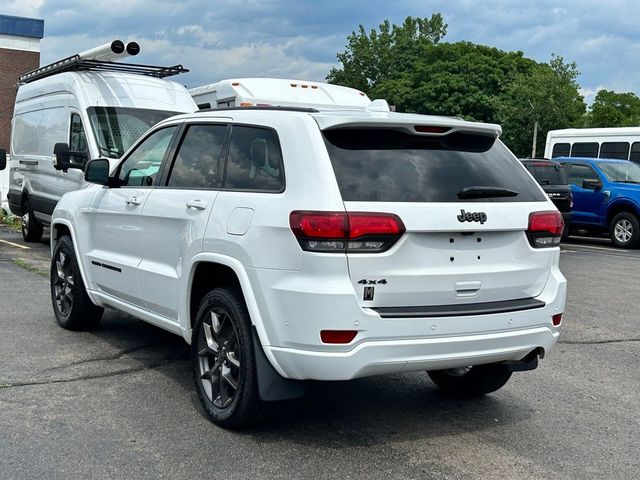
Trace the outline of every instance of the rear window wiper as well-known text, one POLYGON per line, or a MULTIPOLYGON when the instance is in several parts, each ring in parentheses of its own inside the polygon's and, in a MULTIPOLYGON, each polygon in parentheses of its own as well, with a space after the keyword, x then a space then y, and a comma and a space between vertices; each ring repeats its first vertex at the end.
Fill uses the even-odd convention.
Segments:
POLYGON ((459 199, 485 198, 498 197, 514 197, 520 194, 516 191, 499 187, 477 186, 469 186, 463 188, 458 191, 457 195, 459 199))

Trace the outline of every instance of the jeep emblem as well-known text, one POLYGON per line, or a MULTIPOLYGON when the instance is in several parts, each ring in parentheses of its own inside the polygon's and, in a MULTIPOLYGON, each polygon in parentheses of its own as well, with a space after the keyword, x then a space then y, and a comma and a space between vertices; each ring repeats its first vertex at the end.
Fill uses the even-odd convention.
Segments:
POLYGON ((462 223, 466 221, 471 222, 479 222, 483 225, 487 219, 487 216, 485 212, 465 212, 465 210, 461 209, 460 215, 457 216, 458 221, 462 223))

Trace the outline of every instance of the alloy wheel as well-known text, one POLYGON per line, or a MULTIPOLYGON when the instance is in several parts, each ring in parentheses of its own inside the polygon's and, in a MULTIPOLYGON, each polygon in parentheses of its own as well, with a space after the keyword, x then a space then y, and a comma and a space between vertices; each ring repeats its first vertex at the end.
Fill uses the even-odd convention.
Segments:
POLYGON ((227 408, 234 399, 239 387, 241 358, 237 331, 231 316, 221 308, 213 308, 201 324, 201 331, 198 337, 198 363, 200 377, 205 394, 215 407, 222 409, 227 408))
POLYGON ((73 291, 74 282, 72 266, 70 256, 59 250, 56 257, 55 262, 56 267, 53 273, 54 277, 53 281, 55 302, 59 313, 63 316, 67 316, 70 312, 73 306, 73 291))
POLYGON ((614 230, 614 234, 617 240, 622 243, 626 243, 630 241, 633 235, 633 227, 630 221, 625 218, 621 218, 615 225, 614 230))

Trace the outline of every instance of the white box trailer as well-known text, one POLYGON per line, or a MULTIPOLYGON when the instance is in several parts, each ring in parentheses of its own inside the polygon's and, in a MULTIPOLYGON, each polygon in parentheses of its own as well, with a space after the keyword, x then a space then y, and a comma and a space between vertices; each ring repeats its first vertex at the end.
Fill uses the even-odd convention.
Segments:
POLYGON ((370 99, 365 93, 352 88, 320 82, 287 79, 267 78, 240 78, 224 80, 208 85, 193 88, 189 90, 199 109, 234 107, 265 106, 346 109, 363 109, 369 107, 372 103, 370 99))

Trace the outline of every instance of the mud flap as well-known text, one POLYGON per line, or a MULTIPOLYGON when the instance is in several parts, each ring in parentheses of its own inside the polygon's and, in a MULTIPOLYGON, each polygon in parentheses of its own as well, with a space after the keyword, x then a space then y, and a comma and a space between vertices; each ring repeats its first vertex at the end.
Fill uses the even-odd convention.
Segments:
POLYGON ((283 378, 275 369, 267 359, 254 326, 252 326, 252 340, 256 365, 256 371, 259 393, 261 401, 276 401, 293 399, 302 397, 306 392, 305 382, 283 378))

